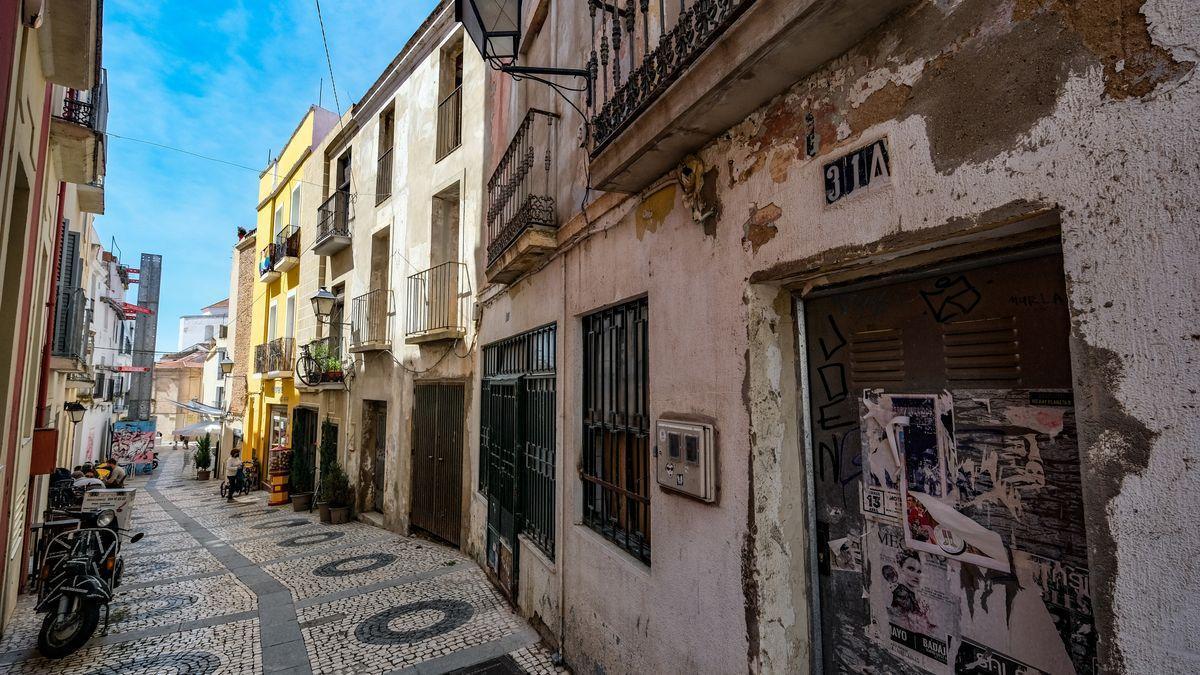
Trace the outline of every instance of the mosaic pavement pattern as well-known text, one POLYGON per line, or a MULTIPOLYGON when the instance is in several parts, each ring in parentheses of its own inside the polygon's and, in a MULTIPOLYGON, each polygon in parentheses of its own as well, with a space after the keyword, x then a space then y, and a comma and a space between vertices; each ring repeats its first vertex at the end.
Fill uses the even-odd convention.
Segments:
POLYGON ((218 496, 219 482, 198 483, 182 465, 182 452, 162 447, 160 475, 131 477, 129 484, 138 488, 132 529, 148 533, 142 541, 125 547, 125 581, 112 605, 111 623, 76 654, 58 661, 45 660, 34 649, 42 617, 33 612, 33 596, 22 596, 0 642, 0 673, 108 674, 159 674, 384 673, 419 665, 423 672, 447 672, 504 656, 526 672, 545 675, 568 672, 554 665, 532 629, 505 603, 472 560, 450 547, 397 535, 359 522, 334 526, 319 524, 315 513, 294 513, 290 507, 267 507, 261 491, 228 503, 218 496))

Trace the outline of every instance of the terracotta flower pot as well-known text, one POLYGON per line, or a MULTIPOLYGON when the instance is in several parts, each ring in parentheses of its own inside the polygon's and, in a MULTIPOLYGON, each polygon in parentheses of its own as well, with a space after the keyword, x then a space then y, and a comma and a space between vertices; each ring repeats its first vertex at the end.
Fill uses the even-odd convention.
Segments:
POLYGON ((206 481, 210 479, 210 470, 200 469, 197 472, 197 479, 202 481, 206 481))
POLYGON ((331 511, 327 502, 319 502, 317 504, 320 522, 328 524, 331 523, 331 511))
POLYGON ((304 494, 292 494, 291 496, 292 504, 294 512, 310 511, 312 503, 312 493, 306 493, 304 494))
POLYGON ((330 512, 331 524, 343 524, 349 522, 350 511, 349 507, 337 507, 328 509, 330 512))

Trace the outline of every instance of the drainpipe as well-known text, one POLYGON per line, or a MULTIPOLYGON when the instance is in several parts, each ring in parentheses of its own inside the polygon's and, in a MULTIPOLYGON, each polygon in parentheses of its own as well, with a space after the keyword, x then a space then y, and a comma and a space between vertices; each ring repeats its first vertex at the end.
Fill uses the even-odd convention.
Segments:
POLYGON ((65 202, 65 182, 60 181, 58 191, 54 250, 52 264, 52 272, 50 288, 46 305, 47 309, 46 324, 41 360, 35 428, 45 428, 48 422, 46 407, 48 396, 49 367, 54 335, 55 317, 58 292, 58 282, 61 271, 61 253, 65 234, 62 227, 65 202))

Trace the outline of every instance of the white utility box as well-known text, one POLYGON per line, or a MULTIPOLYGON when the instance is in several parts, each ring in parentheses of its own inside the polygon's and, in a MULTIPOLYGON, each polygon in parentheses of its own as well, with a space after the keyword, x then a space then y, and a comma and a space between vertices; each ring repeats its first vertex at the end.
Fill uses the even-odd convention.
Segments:
POLYGON ((656 424, 656 472, 658 485, 707 502, 714 502, 716 498, 716 456, 713 426, 710 424, 659 419, 656 424))

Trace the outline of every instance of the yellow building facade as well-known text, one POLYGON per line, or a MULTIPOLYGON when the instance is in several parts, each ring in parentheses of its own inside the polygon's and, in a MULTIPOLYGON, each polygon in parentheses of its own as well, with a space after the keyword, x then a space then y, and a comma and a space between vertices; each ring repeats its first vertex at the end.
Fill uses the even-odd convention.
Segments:
POLYGON ((291 448, 292 415, 298 401, 293 372, 298 353, 295 341, 296 317, 301 304, 310 300, 298 295, 301 231, 315 226, 315 214, 301 207, 307 191, 320 190, 320 186, 304 183, 305 168, 311 160, 314 149, 337 122, 336 114, 315 106, 311 106, 276 159, 260 174, 255 238, 256 264, 249 346, 242 358, 246 359, 248 401, 244 419, 242 459, 259 461, 261 482, 273 492, 272 502, 285 502, 284 477, 271 475, 271 448, 291 448))

